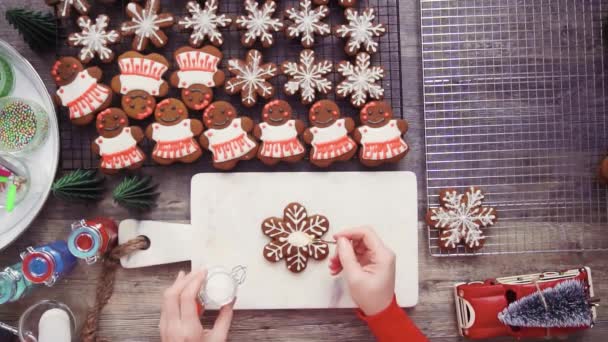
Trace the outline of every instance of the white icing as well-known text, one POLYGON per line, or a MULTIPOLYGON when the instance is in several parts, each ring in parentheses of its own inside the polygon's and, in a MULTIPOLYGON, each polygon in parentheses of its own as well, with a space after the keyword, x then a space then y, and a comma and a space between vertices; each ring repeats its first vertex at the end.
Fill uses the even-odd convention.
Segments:
POLYGON ((293 24, 287 27, 287 33, 292 37, 301 37, 302 43, 308 47, 314 44, 314 34, 325 35, 331 32, 330 25, 321 21, 329 14, 329 10, 327 6, 320 6, 314 9, 313 10, 311 0, 302 0, 300 3, 300 12, 294 8, 289 8, 286 13, 289 20, 293 21, 293 24))
POLYGON ((383 68, 376 66, 370 67, 370 56, 366 53, 359 53, 356 57, 355 65, 348 61, 339 64, 337 70, 345 79, 337 86, 336 91, 339 96, 344 97, 351 96, 351 103, 358 107, 364 105, 368 96, 374 99, 381 99, 384 93, 384 89, 376 82, 380 81, 384 76, 384 72, 383 68))
POLYGON ((123 24, 122 29, 123 32, 134 30, 135 35, 147 39, 139 39, 136 50, 142 50, 145 40, 151 38, 155 38, 162 46, 167 42, 158 33, 162 24, 171 23, 175 20, 172 16, 161 18, 155 9, 156 7, 156 3, 160 0, 148 0, 149 2, 144 9, 143 9, 133 2, 128 3, 126 7, 127 13, 130 14, 131 21, 123 24))
POLYGON ((221 129, 216 129, 210 128, 204 133, 209 141, 209 149, 214 155, 214 162, 218 163, 238 159, 245 155, 255 148, 256 144, 248 136, 247 132, 242 129, 241 120, 240 118, 235 118, 228 127, 221 129))
POLYGON ((208 53, 196 50, 183 52, 176 56, 176 61, 180 69, 177 73, 180 88, 187 88, 195 84, 201 84, 210 87, 216 86, 213 77, 218 70, 217 64, 221 61, 218 57, 208 53))
POLYGON ((152 95, 158 95, 161 87, 164 81, 161 79, 156 79, 144 76, 136 75, 118 75, 121 83, 121 94, 125 95, 129 92, 135 90, 139 90, 144 91, 152 95))
POLYGON ((361 135, 362 155, 363 159, 376 160, 389 159, 404 152, 408 149, 407 145, 401 137, 401 132, 398 127, 397 120, 391 120, 383 126, 379 127, 372 127, 365 125, 359 127, 358 130, 361 135))
POLYGON ((129 127, 125 127, 119 135, 113 138, 98 137, 95 142, 99 147, 101 158, 102 156, 101 166, 102 168, 111 169, 120 169, 128 167, 144 160, 144 155, 137 147, 137 143, 131 134, 131 130, 129 127))
POLYGON ((158 142, 169 142, 182 140, 193 137, 193 134, 191 130, 191 119, 186 119, 173 126, 165 126, 158 123, 153 123, 153 132, 152 139, 158 142))
POLYGON ((86 14, 88 11, 88 2, 84 0, 62 0, 64 1, 60 1, 59 10, 58 9, 59 15, 59 17, 66 17, 68 13, 68 11, 70 7, 74 7, 78 12, 82 14, 86 14))
POLYGON ((353 54, 362 48, 369 53, 375 53, 378 48, 378 43, 373 39, 386 32, 384 25, 380 24, 374 25, 375 14, 373 8, 366 8, 360 15, 358 11, 351 9, 346 9, 345 14, 348 24, 339 26, 336 31, 336 35, 341 38, 348 37, 347 45, 347 49, 353 54))
POLYGON ((312 103, 316 97, 316 91, 323 93, 328 93, 332 88, 332 84, 325 76, 332 71, 332 63, 329 61, 322 61, 315 64, 315 54, 313 50, 304 50, 300 53, 299 60, 300 64, 293 62, 287 62, 283 63, 284 73, 288 76, 288 80, 284 86, 285 92, 290 95, 294 95, 298 90, 301 94, 301 98, 304 103, 312 103))
POLYGON ((216 86, 213 80, 214 73, 206 71, 177 71, 177 75, 179 79, 179 88, 187 88, 193 85, 197 84, 201 84, 210 87, 216 86))
POLYGON ((246 30, 243 37, 244 43, 247 45, 251 45, 258 37, 265 46, 272 45, 274 41, 273 39, 272 32, 277 32, 283 29, 283 23, 278 19, 272 17, 276 9, 276 3, 273 1, 266 1, 260 9, 257 0, 245 0, 245 9, 249 14, 237 17, 236 22, 238 26, 243 28, 246 30))
POLYGON ((290 234, 287 239, 287 242, 292 245, 298 247, 303 247, 308 245, 311 243, 312 239, 309 235, 300 231, 298 231, 290 234))
POLYGON ((240 91, 243 97, 243 104, 252 105, 256 103, 256 92, 265 97, 271 95, 274 89, 272 85, 266 80, 275 76, 278 70, 274 64, 270 63, 261 65, 262 54, 256 50, 249 50, 247 60, 243 63, 235 58, 228 61, 228 66, 231 72, 236 76, 227 81, 225 88, 229 94, 234 94, 240 91), (251 63, 246 63, 248 59, 251 63))
POLYGON ((485 239, 481 228, 493 225, 496 220, 495 209, 482 206, 482 200, 485 198, 480 190, 472 187, 464 194, 459 194, 455 191, 446 192, 442 200, 444 204, 441 207, 431 210, 431 220, 436 221, 434 227, 442 230, 441 240, 446 248, 455 248, 455 244, 464 238, 466 244, 470 247, 478 247, 481 240, 485 239))
POLYGON ((334 123, 327 127, 315 127, 311 128, 313 135, 312 145, 323 143, 332 142, 344 137, 347 136, 348 131, 346 130, 345 123, 345 119, 341 118, 342 119, 337 119, 334 123))
POLYGON ((295 120, 289 120, 283 124, 279 126, 275 126, 265 123, 260 124, 261 130, 261 135, 260 140, 264 142, 277 142, 290 140, 297 137, 297 131, 295 125, 295 120))
POLYGON ((122 152, 134 147, 137 143, 130 132, 130 128, 125 127, 119 135, 113 138, 100 137, 96 140, 100 150, 100 155, 102 156, 110 154, 114 154, 122 152))
POLYGON ((220 46, 223 42, 223 37, 218 28, 229 26, 232 21, 226 14, 217 15, 218 4, 218 0, 207 0, 204 9, 195 1, 191 1, 187 3, 187 9, 190 14, 190 17, 185 17, 178 22, 179 25, 186 29, 191 29, 192 31, 190 38, 194 45, 198 45, 208 37, 211 42, 220 46))
POLYGON ((235 294, 236 290, 236 285, 234 280, 230 274, 222 273, 215 273, 206 283, 204 290, 205 290, 205 296, 214 303, 218 305, 222 305, 231 302, 235 294))
POLYGON ((57 94, 60 99, 63 106, 68 106, 70 110, 70 115, 71 119, 79 118, 90 114, 99 109, 103 105, 110 95, 110 90, 98 84, 96 79, 91 76, 87 70, 83 70, 77 74, 74 80, 70 83, 61 87, 57 90, 57 94))
POLYGON ((109 59, 113 56, 113 52, 107 45, 118 42, 120 36, 118 32, 114 30, 108 31, 109 17, 106 15, 98 15, 94 24, 89 17, 79 17, 77 21, 78 26, 83 30, 79 33, 70 34, 68 38, 69 42, 75 46, 83 46, 79 54, 79 58, 83 61, 91 59, 97 54, 103 60, 109 59))

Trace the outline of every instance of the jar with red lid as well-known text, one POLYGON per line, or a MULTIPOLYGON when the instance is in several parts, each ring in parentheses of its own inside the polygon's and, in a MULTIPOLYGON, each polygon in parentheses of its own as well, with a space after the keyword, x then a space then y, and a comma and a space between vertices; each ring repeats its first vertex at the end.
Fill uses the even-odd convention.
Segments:
POLYGON ((77 258, 85 260, 89 264, 93 264, 104 254, 116 245, 118 238, 118 229, 116 224, 112 219, 100 217, 101 218, 85 219, 72 223, 72 231, 67 240, 68 247, 71 254, 77 258))

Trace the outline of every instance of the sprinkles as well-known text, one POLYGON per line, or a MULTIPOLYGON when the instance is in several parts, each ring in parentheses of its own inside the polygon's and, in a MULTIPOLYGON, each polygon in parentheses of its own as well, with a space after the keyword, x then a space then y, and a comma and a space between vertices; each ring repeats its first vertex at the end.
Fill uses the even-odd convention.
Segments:
POLYGON ((37 129, 37 118, 34 109, 28 104, 20 100, 15 100, 6 104, 0 111, 0 149, 5 149, 11 151, 20 151, 27 147, 32 141, 36 135, 37 129))

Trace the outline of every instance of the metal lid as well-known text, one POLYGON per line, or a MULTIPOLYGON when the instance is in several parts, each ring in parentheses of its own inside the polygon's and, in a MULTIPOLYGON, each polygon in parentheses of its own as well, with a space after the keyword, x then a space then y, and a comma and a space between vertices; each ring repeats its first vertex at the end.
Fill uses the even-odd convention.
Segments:
POLYGON ((48 283, 52 283, 53 281, 55 269, 55 262, 51 255, 45 252, 33 250, 31 246, 23 256, 23 264, 22 269, 24 277, 31 282, 35 284, 48 283))
POLYGON ((71 254, 78 258, 87 260, 87 262, 94 262, 100 250, 102 244, 102 240, 99 231, 93 228, 87 226, 83 226, 72 231, 67 240, 68 248, 71 254))

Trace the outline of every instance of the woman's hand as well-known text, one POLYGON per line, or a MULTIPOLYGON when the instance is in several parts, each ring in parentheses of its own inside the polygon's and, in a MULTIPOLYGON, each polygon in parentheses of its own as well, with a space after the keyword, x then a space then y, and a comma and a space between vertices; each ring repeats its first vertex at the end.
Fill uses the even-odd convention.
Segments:
POLYGON ((352 299, 366 315, 370 316, 379 313, 389 306, 393 298, 395 289, 395 253, 388 248, 383 243, 372 228, 365 227, 345 230, 333 236, 337 241, 337 254, 330 259, 330 270, 332 275, 336 275, 344 271, 344 276, 348 285, 352 299))
POLYGON ((206 270, 192 271, 187 275, 182 271, 180 271, 174 284, 165 291, 162 307, 160 321, 160 326, 161 340, 164 342, 222 342, 226 341, 230 327, 233 315, 233 303, 225 306, 221 308, 219 315, 212 329, 204 329, 201 323, 198 310, 198 294, 206 278, 207 274, 206 270))

